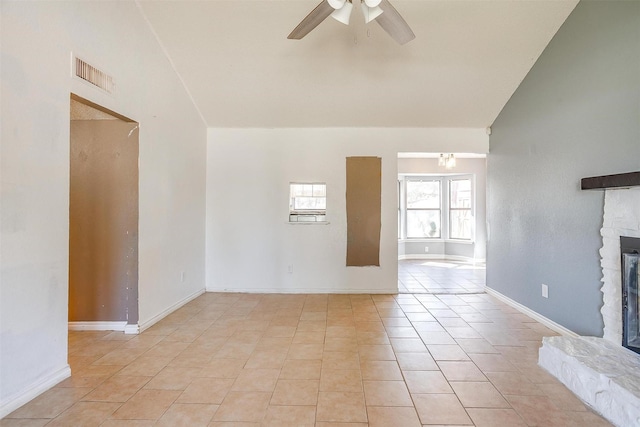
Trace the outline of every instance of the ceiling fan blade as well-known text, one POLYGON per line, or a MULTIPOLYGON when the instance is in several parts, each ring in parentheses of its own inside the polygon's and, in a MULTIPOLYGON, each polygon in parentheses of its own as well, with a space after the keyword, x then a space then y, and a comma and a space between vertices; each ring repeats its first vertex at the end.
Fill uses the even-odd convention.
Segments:
POLYGON ((389 2, 388 0, 382 0, 379 6, 383 11, 383 13, 375 19, 382 28, 397 42, 401 45, 403 45, 415 38, 415 35, 407 23, 393 6, 389 2))
POLYGON ((307 15, 293 31, 289 34, 288 39, 301 39, 316 27, 329 16, 333 13, 335 9, 329 5, 328 0, 322 0, 322 2, 307 15))

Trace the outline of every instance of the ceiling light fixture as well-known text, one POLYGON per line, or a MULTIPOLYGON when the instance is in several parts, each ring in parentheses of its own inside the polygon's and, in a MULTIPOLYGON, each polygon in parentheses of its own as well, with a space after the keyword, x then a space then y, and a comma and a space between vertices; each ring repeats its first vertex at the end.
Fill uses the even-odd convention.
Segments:
MULTIPOLYGON (((395 8, 390 4, 389 0, 354 0, 360 2, 363 12, 364 18, 367 24, 374 20, 399 44, 403 45, 414 39, 415 35, 409 26, 395 8)), ((349 25, 350 17, 353 7, 353 0, 322 0, 294 29, 287 38, 300 40, 330 16, 344 24, 349 25)))
MULTIPOLYGON (((327 0, 329 4, 334 10, 331 14, 332 17, 338 21, 346 25, 349 25, 350 17, 353 7, 352 0, 327 0)), ((382 14, 383 10, 379 7, 382 0, 360 0, 366 24, 369 23, 382 14)))
POLYGON ((443 166, 447 169, 451 169, 456 166, 456 161, 455 157, 453 153, 449 153, 451 154, 440 154, 439 161, 438 159, 438 164, 439 166, 443 166))
POLYGON ((361 2, 361 5, 366 23, 368 24, 379 16, 384 12, 380 7, 381 0, 365 0, 361 2))
POLYGON ((327 0, 331 7, 335 9, 335 11, 331 13, 331 17, 340 22, 346 25, 349 25, 350 17, 353 6, 351 0, 327 0))

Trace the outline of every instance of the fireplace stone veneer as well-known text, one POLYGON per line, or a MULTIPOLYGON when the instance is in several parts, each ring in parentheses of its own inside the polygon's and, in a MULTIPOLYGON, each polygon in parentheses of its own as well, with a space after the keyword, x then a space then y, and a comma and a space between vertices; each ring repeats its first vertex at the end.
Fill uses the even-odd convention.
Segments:
POLYGON ((544 338, 539 354, 539 365, 553 375, 582 400, 616 426, 621 427, 640 426, 640 358, 636 353, 601 338, 591 337, 567 337, 555 336, 544 338))
POLYGON ((640 356, 622 346, 622 275, 620 245, 620 236, 640 237, 640 171, 632 173, 582 179, 582 189, 605 189, 603 224, 601 231, 603 245, 599 252, 601 256, 603 305, 601 310, 604 326, 603 338, 589 337, 545 337, 539 352, 539 365, 552 374, 586 403, 618 427, 640 426, 640 356))
POLYGON ((601 231, 603 245, 600 251, 603 276, 602 280, 603 306, 601 310, 604 324, 604 333, 603 338, 615 344, 622 345, 622 273, 620 247, 620 236, 635 237, 640 237, 640 186, 622 190, 605 190, 605 197, 603 225, 601 231))

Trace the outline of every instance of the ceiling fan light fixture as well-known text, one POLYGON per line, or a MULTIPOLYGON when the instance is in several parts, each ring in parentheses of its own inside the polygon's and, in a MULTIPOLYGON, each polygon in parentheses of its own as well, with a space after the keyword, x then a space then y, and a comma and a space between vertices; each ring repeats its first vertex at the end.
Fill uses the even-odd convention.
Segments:
POLYGON ((362 3, 366 4, 368 7, 373 8, 377 7, 381 4, 382 0, 362 0, 362 3))
MULTIPOLYGON (((359 0, 363 9, 363 14, 366 22, 369 23, 374 19, 398 44, 403 45, 415 38, 415 35, 407 23, 388 0, 359 0)), ((320 2, 294 29, 286 38, 291 39, 300 40, 330 16, 342 23, 348 26, 353 6, 353 0, 320 0, 320 2)))
POLYGON ((334 11, 331 15, 334 19, 346 25, 349 25, 350 17, 353 6, 350 1, 346 1, 342 7, 334 11))
POLYGON ((336 10, 340 9, 345 5, 346 1, 347 0, 327 0, 328 4, 334 9, 336 10))
POLYGON ((375 19, 383 13, 383 10, 378 6, 373 7, 369 6, 366 2, 362 2, 361 5, 362 8, 365 21, 367 24, 374 20, 375 19))

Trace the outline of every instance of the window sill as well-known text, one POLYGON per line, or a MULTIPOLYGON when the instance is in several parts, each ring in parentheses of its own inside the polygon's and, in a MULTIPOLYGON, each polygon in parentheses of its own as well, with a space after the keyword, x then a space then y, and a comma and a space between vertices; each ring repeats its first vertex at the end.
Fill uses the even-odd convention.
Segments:
POLYGON ((468 244, 472 244, 476 243, 472 240, 454 239, 446 239, 445 242, 447 243, 451 243, 468 244))
POLYGON ((328 221, 310 221, 306 222, 302 221, 300 222, 286 222, 286 224, 293 225, 328 225, 331 223, 328 221))
POLYGON ((420 243, 453 243, 466 244, 470 245, 476 242, 472 240, 450 239, 434 238, 433 239, 425 238, 405 238, 403 239, 398 239, 398 243, 407 243, 411 242, 420 243))

